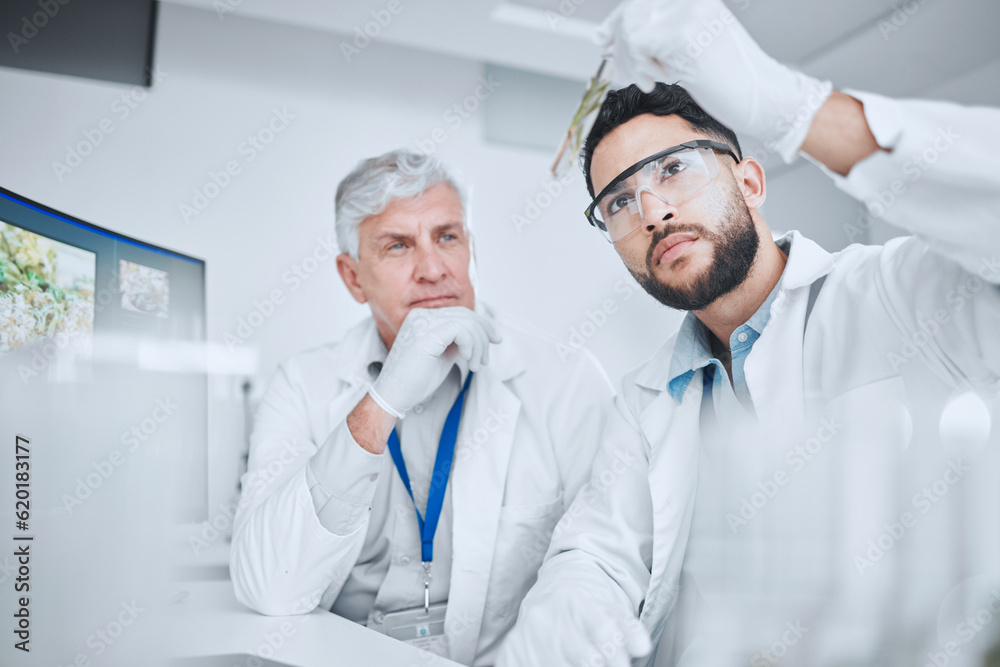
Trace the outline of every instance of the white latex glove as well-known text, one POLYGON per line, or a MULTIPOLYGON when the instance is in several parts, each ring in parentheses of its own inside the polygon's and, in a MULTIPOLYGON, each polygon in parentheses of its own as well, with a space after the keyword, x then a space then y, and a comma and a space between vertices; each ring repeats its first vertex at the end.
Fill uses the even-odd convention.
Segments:
POLYGON ((792 161, 805 138, 813 118, 832 90, 831 82, 817 80, 782 65, 764 52, 721 0, 628 0, 617 7, 601 26, 596 37, 623 82, 635 82, 643 91, 650 92, 656 81, 681 84, 706 111, 738 135, 757 137, 771 151, 778 152, 787 163, 792 161))
POLYGON ((400 419, 409 409, 427 399, 442 383, 459 356, 467 360, 471 371, 478 371, 489 362, 489 343, 499 343, 501 338, 492 323, 480 315, 465 307, 446 307, 433 309, 415 308, 408 313, 395 339, 380 373, 368 393, 382 409, 400 419))
POLYGON ((523 606, 521 616, 500 650, 495 667, 549 667, 555 665, 603 665, 609 667, 631 667, 632 659, 647 656, 652 649, 651 639, 644 625, 631 614, 624 618, 617 611, 598 604, 584 605, 566 598, 563 604, 549 604, 533 608, 525 617, 523 606))

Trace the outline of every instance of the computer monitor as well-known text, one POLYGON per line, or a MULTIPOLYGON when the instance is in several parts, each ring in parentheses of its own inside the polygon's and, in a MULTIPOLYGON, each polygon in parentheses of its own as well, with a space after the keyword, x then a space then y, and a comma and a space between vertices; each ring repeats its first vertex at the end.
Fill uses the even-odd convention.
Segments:
POLYGON ((24 650, 8 640, 0 649, 0 664, 16 664, 29 655, 33 664, 80 664, 108 653, 123 658, 125 647, 148 652, 145 634, 157 625, 140 619, 124 632, 114 619, 141 612, 149 619, 164 601, 174 562, 175 526, 208 519, 207 393, 205 264, 202 260, 119 234, 0 189, 0 436, 5 454, 0 459, 0 494, 6 499, 0 511, 11 546, 0 553, 0 585, 13 594, 1 596, 0 614, 21 624, 15 631, 31 635, 24 650), (30 556, 16 556, 17 549, 29 549, 30 556))
POLYGON ((144 489, 159 486, 173 521, 199 521, 208 518, 205 266, 204 261, 107 230, 0 188, 0 397, 0 424, 38 443, 33 455, 39 458, 32 492, 35 507, 72 514, 104 495, 125 502, 144 489))

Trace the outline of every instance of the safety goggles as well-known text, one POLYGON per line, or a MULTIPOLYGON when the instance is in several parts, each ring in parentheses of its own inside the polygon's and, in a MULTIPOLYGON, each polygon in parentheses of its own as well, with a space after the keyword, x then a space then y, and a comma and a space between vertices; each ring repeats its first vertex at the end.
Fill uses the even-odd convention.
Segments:
POLYGON ((678 145, 645 158, 622 172, 597 195, 585 212, 588 221, 605 235, 609 242, 614 243, 623 238, 643 224, 642 194, 647 192, 665 203, 676 206, 688 200, 715 178, 721 172, 716 152, 727 154, 735 161, 740 162, 730 147, 722 143, 706 140, 697 140, 678 145))

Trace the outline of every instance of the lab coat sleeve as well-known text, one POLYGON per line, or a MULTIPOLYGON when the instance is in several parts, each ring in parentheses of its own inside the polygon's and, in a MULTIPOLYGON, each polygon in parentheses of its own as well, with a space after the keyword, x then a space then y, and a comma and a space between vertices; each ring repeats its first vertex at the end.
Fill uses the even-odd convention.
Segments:
POLYGON ((554 444, 558 459, 566 505, 575 498, 588 479, 602 441, 598 435, 605 429, 610 413, 615 410, 613 386, 596 358, 587 349, 582 349, 572 356, 573 364, 560 389, 561 398, 552 404, 548 417, 551 440, 554 444))
POLYGON ((1000 374, 1000 193, 1000 169, 996 168, 994 156, 1000 152, 1000 110, 986 107, 966 107, 944 102, 890 99, 875 94, 847 91, 863 103, 868 124, 879 144, 892 152, 879 152, 856 164, 846 178, 831 174, 838 187, 866 204, 870 213, 911 233, 913 237, 889 241, 880 255, 875 283, 883 303, 905 338, 916 346, 940 376, 954 386, 971 384, 996 388, 1000 374))
MULTIPOLYGON (((967 272, 974 273, 983 268, 983 260, 1000 253, 1000 171, 996 168, 994 156, 1000 151, 1000 133, 995 132, 1000 120, 1000 110, 986 107, 966 107, 951 103, 919 100, 895 100, 874 94, 847 90, 863 103, 867 122, 879 145, 892 152, 879 151, 854 166, 846 178, 829 172, 838 187, 865 204, 871 214, 924 240, 933 251, 961 265, 967 272)), ((999 272, 990 279, 993 284, 1000 284, 999 272)))
POLYGON ((652 506, 647 478, 648 450, 643 437, 623 411, 628 409, 618 399, 618 409, 611 411, 602 434, 602 445, 588 481, 581 489, 557 525, 537 581, 521 604, 517 623, 501 650, 498 667, 569 664, 590 664, 590 658, 604 660, 597 648, 604 641, 614 641, 612 635, 627 617, 633 619, 637 617, 649 583, 652 554, 652 506))
POLYGON ((319 447, 311 437, 303 383, 298 381, 294 363, 281 366, 270 384, 256 415, 247 471, 242 480, 242 491, 235 520, 230 568, 237 598, 244 604, 266 615, 304 614, 336 596, 353 567, 360 552, 366 532, 368 512, 381 468, 381 456, 370 454, 357 445, 345 423, 339 423, 319 447))

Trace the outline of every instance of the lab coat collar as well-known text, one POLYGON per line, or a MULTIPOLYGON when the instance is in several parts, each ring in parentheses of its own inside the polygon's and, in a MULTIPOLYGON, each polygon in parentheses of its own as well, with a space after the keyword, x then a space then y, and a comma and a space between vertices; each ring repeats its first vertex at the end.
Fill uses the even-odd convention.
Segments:
MULTIPOLYGON (((780 291, 786 291, 808 286, 831 271, 835 262, 834 256, 796 230, 792 230, 775 240, 776 244, 786 250, 788 258, 780 280, 780 291)), ((680 336, 685 326, 692 327, 693 323, 687 321, 694 315, 689 313, 680 330, 671 337, 641 368, 636 374, 634 381, 637 385, 661 392, 667 391, 671 376, 671 362, 677 345, 686 342, 692 345, 693 335, 680 336)), ((684 383, 685 391, 691 378, 684 383)))
POLYGON ((634 381, 637 385, 662 392, 667 390, 667 386, 670 376, 671 361, 678 338, 677 332, 637 371, 634 381))
MULTIPOLYGON (((694 314, 689 312, 685 317, 680 328, 671 361, 668 389, 675 402, 680 403, 684 394, 694 375, 710 364, 714 358, 711 350, 710 333, 707 328, 694 314)), ((759 337, 770 319, 771 307, 781 289, 782 282, 780 277, 768 297, 747 321, 744 326, 751 328, 759 337)), ((781 248, 787 252, 788 246, 786 241, 781 248)))
POLYGON ((671 357, 668 384, 668 390, 676 402, 680 403, 683 395, 697 371, 708 365, 712 359, 710 342, 708 338, 708 330, 690 311, 685 317, 680 327, 671 357))
POLYGON ((835 256, 825 250, 814 241, 804 236, 798 230, 791 230, 774 241, 781 247, 787 247, 788 259, 782 275, 782 291, 791 290, 810 285, 820 278, 826 275, 833 269, 835 262, 835 256))
POLYGON ((329 345, 334 357, 332 365, 339 380, 351 385, 369 385, 373 378, 369 371, 369 365, 374 361, 384 361, 386 352, 384 344, 378 334, 374 319, 369 315, 347 331, 339 344, 329 345))

